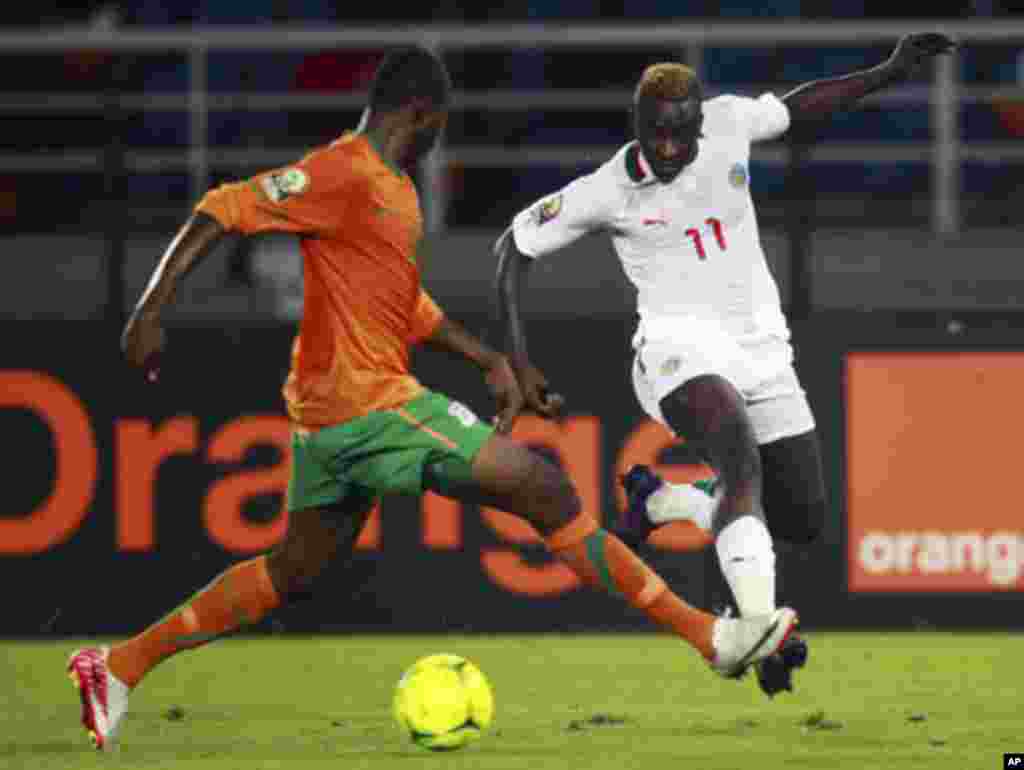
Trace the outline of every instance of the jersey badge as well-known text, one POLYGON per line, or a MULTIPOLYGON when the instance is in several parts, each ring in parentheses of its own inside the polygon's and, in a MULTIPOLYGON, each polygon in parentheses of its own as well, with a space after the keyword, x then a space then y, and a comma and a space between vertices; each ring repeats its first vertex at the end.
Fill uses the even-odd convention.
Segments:
POLYGON ((537 226, 542 225, 558 216, 562 208, 562 195, 559 193, 541 202, 534 211, 534 221, 537 226))
POLYGON ((748 174, 746 166, 741 163, 735 163, 731 168, 729 172, 729 183, 735 188, 742 188, 747 184, 748 178, 748 174))
POLYGON ((260 181, 261 186, 267 198, 276 203, 281 203, 291 197, 302 194, 309 187, 309 175, 299 168, 292 168, 281 172, 269 174, 260 181))
POLYGON ((664 361, 660 368, 660 372, 661 376, 666 377, 672 376, 674 374, 678 371, 681 365, 681 359, 678 357, 671 357, 664 361))

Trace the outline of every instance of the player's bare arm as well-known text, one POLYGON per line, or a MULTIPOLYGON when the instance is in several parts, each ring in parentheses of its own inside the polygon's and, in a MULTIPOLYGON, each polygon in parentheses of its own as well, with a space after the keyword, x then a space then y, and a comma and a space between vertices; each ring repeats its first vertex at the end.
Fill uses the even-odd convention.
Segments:
POLYGON ((127 324, 122 337, 122 349, 131 364, 143 368, 148 379, 154 382, 159 373, 159 358, 166 342, 160 320, 161 312, 173 299, 180 281, 225 238, 226 232, 217 220, 206 214, 199 212, 192 216, 180 230, 158 264, 145 291, 136 306, 127 324))
POLYGON ((782 97, 790 112, 793 125, 800 126, 829 116, 838 111, 851 108, 864 96, 904 80, 912 75, 928 60, 936 56, 949 53, 956 48, 955 42, 945 35, 938 33, 915 33, 903 37, 889 58, 878 66, 839 77, 814 81, 799 86, 782 97))
POLYGON ((564 403, 563 396, 550 392, 548 380, 530 361, 520 306, 521 287, 525 284, 528 272, 533 260, 518 249, 513 233, 509 231, 502 239, 499 249, 499 262, 496 279, 497 309, 505 335, 505 343, 511 364, 519 381, 528 408, 546 417, 554 417, 564 403))
POLYGON ((508 358, 503 354, 492 349, 455 321, 444 317, 430 336, 423 342, 429 347, 458 354, 476 364, 484 374, 486 382, 498 405, 498 413, 494 419, 497 432, 505 434, 510 433, 517 415, 522 411, 525 401, 508 358))

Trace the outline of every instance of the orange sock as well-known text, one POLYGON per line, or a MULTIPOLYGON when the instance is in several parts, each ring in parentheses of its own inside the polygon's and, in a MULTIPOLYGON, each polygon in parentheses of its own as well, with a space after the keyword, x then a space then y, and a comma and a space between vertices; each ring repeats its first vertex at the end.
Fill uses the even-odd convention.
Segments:
POLYGON ((182 650, 195 648, 220 637, 242 625, 255 623, 281 603, 266 568, 266 557, 262 556, 235 565, 219 575, 214 581, 179 608, 135 637, 112 647, 108 663, 111 673, 131 688, 161 661, 182 650))
POLYGON ((648 617, 682 637, 709 660, 713 658, 712 629, 716 617, 689 605, 669 590, 664 581, 616 537, 601 529, 592 517, 582 513, 561 529, 551 534, 546 540, 549 549, 567 564, 589 585, 602 587, 610 593, 621 596, 633 606, 644 611, 648 617))
POLYGON ((702 528, 692 521, 688 520, 674 520, 663 524, 654 529, 649 535, 646 542, 650 545, 661 549, 682 552, 690 552, 702 550, 715 542, 713 534, 702 528))

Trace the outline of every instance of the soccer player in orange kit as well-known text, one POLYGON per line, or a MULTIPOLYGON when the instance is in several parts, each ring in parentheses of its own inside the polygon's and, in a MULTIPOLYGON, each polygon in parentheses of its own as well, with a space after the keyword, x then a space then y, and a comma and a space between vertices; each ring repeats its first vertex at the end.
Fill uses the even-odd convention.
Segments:
MULTIPOLYGON (((361 126, 292 165, 209 191, 166 251, 124 332, 123 347, 128 359, 155 380, 165 340, 159 314, 172 298, 179 280, 229 233, 287 232, 301 235, 306 303, 283 395, 294 427, 286 538, 270 553, 233 565, 174 612, 137 635, 111 647, 86 648, 72 654, 67 668, 82 700, 82 722, 99 750, 114 746, 131 692, 156 665, 176 653, 222 637, 306 593, 328 563, 349 554, 375 502, 384 494, 421 495, 426 489, 460 501, 492 506, 522 516, 539 531, 547 546, 588 584, 622 597, 657 623, 687 640, 717 671, 728 676, 775 652, 797 624, 796 612, 787 608, 753 618, 719 618, 685 604, 643 561, 599 525, 594 511, 583 511, 571 481, 555 465, 506 436, 525 400, 508 360, 449 319, 421 287, 418 246, 422 236, 422 217, 415 187, 405 171, 432 149, 448 117, 450 83, 443 64, 428 51, 415 47, 390 54, 377 71, 361 126), (492 425, 481 421, 467 407, 421 385, 409 370, 409 347, 421 344, 459 353, 480 368, 500 408, 492 425)), ((537 410, 552 415, 560 404, 553 396, 537 410)))

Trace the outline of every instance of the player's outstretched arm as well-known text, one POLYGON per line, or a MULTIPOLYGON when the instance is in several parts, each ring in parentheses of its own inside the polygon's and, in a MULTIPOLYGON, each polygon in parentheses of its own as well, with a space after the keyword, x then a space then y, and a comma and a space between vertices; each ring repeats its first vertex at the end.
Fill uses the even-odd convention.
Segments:
POLYGON ((523 392, 528 408, 547 417, 554 417, 565 402, 562 396, 550 392, 547 379, 530 361, 520 307, 521 288, 525 283, 533 259, 518 250, 513 232, 509 230, 502 238, 498 248, 499 260, 495 284, 496 304, 505 339, 506 350, 523 392))
POLYGON ((522 410, 525 402, 515 375, 505 355, 492 349, 461 325, 444 316, 438 323, 430 335, 423 340, 425 345, 436 349, 455 353, 475 363, 484 373, 486 382, 498 405, 498 413, 493 420, 498 433, 509 433, 522 410))
POLYGON ((163 309, 172 301, 179 283, 228 233, 215 218, 201 212, 193 215, 180 230, 159 262, 122 335, 122 349, 130 363, 143 369, 148 380, 155 381, 159 372, 159 359, 164 346, 164 335, 160 320, 163 309))
POLYGON ((955 42, 945 35, 938 33, 915 33, 903 37, 889 58, 878 66, 839 77, 814 81, 800 85, 782 97, 789 110, 792 125, 797 126, 810 123, 829 116, 838 111, 852 108, 864 96, 896 83, 904 81, 913 74, 927 61, 938 55, 950 53, 956 46, 955 42))
POLYGON ((521 287, 525 283, 533 260, 518 249, 511 229, 504 234, 498 247, 498 265, 495 284, 497 314, 501 323, 507 351, 513 363, 521 366, 527 364, 529 360, 525 331, 520 310, 521 287))

